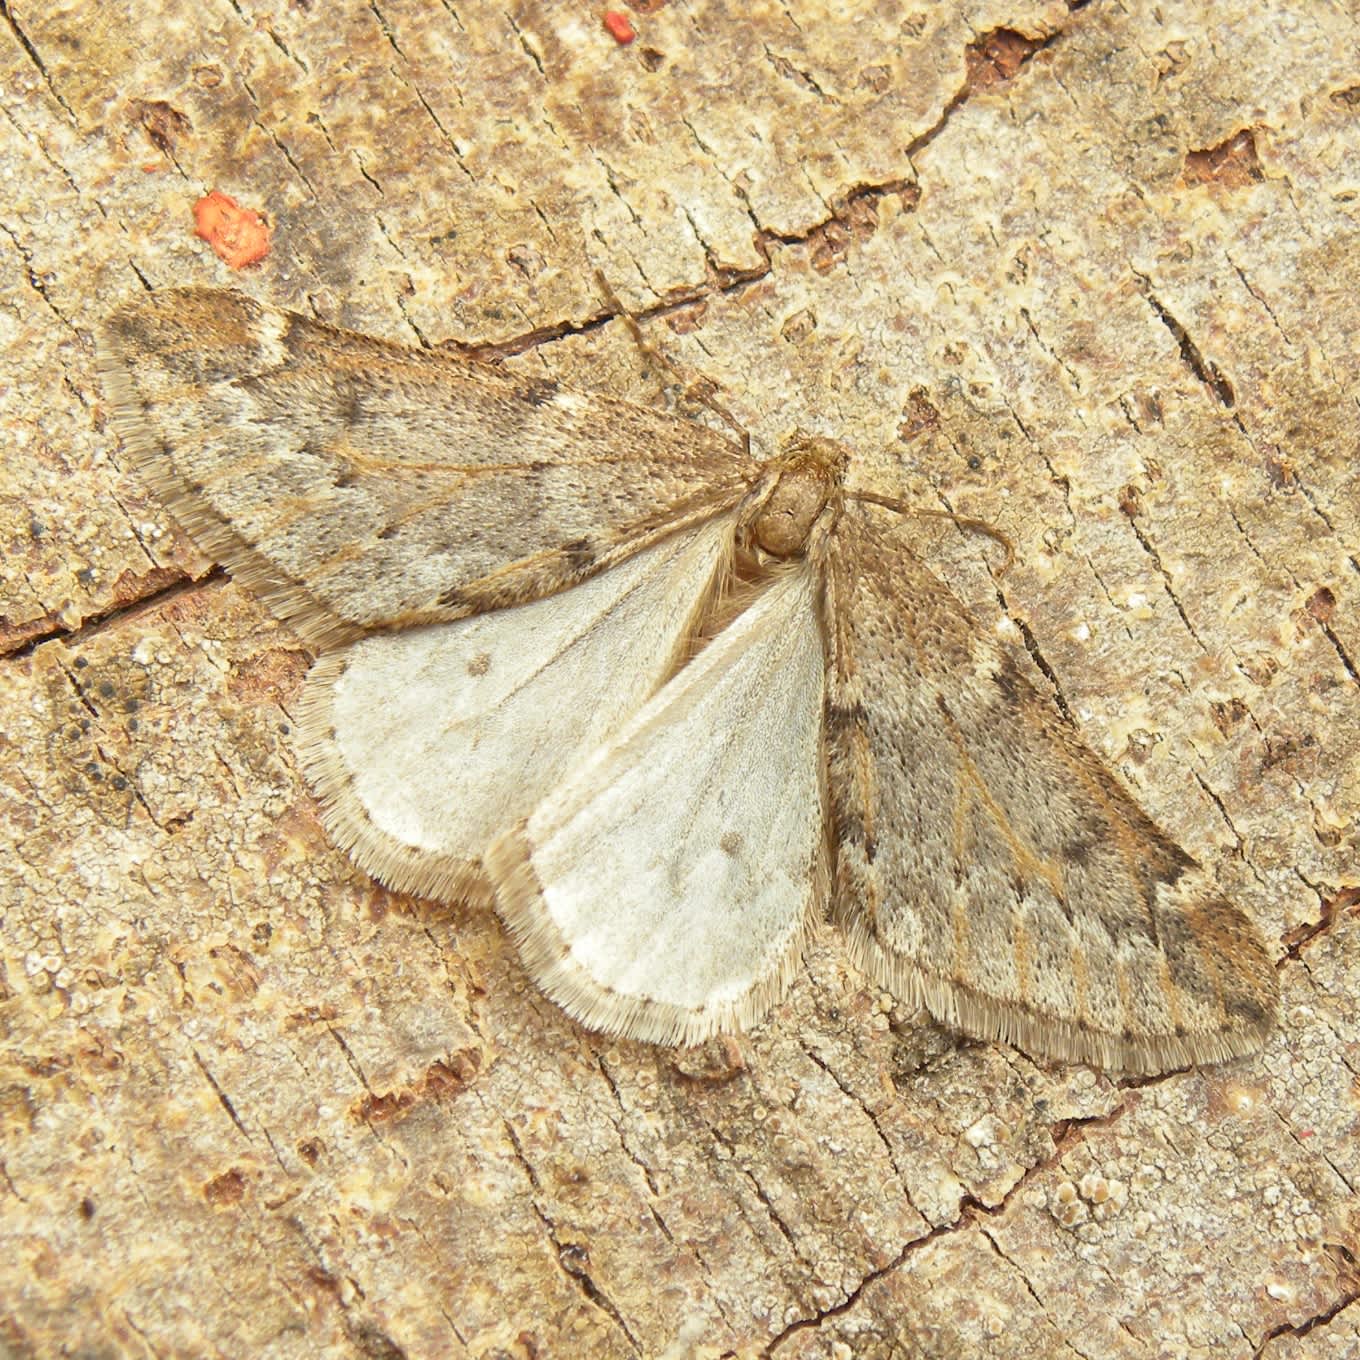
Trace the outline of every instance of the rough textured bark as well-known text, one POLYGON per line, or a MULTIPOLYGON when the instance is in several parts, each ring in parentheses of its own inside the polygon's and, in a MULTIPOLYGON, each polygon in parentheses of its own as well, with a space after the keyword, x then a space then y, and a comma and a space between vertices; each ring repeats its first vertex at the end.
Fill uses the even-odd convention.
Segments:
POLYGON ((635 44, 619 47, 589 6, 452 5, 423 0, 110 6, 84 0, 2 0, 0 328, 5 344, 0 776, 8 850, 0 867, 0 1344, 12 1355, 1164 1356, 1340 1357, 1360 1353, 1357 1269, 1360 721, 1355 393, 1360 379, 1360 32, 1345 5, 965 3, 943 6, 637 4, 635 44), (1132 1084, 959 1042, 864 987, 828 937, 784 1006, 754 1035, 676 1054, 588 1036, 535 994, 492 918, 391 896, 354 872, 323 838, 289 746, 290 709, 309 660, 299 641, 172 532, 160 507, 120 465, 91 367, 90 324, 117 297, 148 283, 235 282, 274 302, 409 342, 496 345, 517 365, 644 401, 669 400, 592 280, 598 266, 665 352, 709 378, 761 448, 795 426, 852 442, 861 486, 992 520, 1016 543, 1016 567, 997 578, 987 542, 922 519, 901 530, 1015 651, 1154 815, 1207 863, 1279 947, 1282 1030, 1259 1059, 1132 1084), (192 235, 192 202, 215 187, 269 216, 272 254, 235 277, 192 235))

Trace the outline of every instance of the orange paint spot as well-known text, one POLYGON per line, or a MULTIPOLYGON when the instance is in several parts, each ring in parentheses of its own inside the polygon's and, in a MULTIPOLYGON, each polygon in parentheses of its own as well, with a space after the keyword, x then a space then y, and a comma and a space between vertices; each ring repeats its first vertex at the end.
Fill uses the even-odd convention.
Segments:
POLYGON ((620 11, 610 10, 603 13, 603 22, 606 29, 619 45, 629 45, 636 37, 636 32, 627 16, 620 11))
POLYGON ((232 269, 240 269, 264 259, 269 250, 269 227, 263 218, 252 210, 241 207, 233 198, 219 191, 213 191, 194 204, 195 234, 209 243, 216 254, 232 269))

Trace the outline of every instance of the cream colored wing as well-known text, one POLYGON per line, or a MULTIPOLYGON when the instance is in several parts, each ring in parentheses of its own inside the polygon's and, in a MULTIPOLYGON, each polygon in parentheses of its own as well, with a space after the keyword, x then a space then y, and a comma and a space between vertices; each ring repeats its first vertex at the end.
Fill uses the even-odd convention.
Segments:
POLYGON ((811 571, 802 564, 783 573, 568 781, 490 849, 486 860, 499 906, 531 975, 547 994, 589 1027, 658 1043, 687 1043, 756 1021, 786 987, 824 894, 824 847, 820 735, 824 664, 811 571))
POLYGON ((713 589, 725 576, 732 548, 733 517, 729 515, 662 541, 579 585, 541 600, 453 622, 371 635, 323 656, 310 673, 300 710, 299 746, 305 770, 321 802, 328 833, 365 870, 393 888, 440 899, 488 896, 477 870, 479 858, 496 834, 514 825, 588 753, 636 711, 676 667, 713 589))
POLYGON ((829 561, 827 743, 830 818, 837 859, 832 910, 861 966, 881 985, 970 1035, 1013 1043, 1033 1055, 1143 1073, 1225 1059, 1258 1049, 1273 1025, 1277 988, 1272 962, 1254 925, 1216 891, 1206 873, 1153 823, 933 575, 901 545, 893 521, 875 506, 851 506, 837 525, 829 561))
POLYGON ((123 446, 183 528, 312 642, 329 645, 369 630, 443 621, 541 596, 579 581, 660 537, 730 507, 760 474, 738 444, 700 426, 602 397, 579 395, 437 351, 412 349, 338 330, 227 291, 185 290, 158 293, 115 311, 98 333, 99 366, 123 446))

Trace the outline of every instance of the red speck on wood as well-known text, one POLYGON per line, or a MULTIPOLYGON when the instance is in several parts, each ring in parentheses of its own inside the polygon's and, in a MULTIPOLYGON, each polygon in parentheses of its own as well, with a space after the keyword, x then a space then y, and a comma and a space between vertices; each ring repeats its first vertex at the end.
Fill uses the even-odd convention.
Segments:
POLYGON ((627 16, 621 12, 612 10, 604 12, 603 19, 604 25, 609 32, 620 45, 626 45, 635 40, 636 33, 627 16))
POLYGON ((195 234, 210 244, 216 254, 232 269, 239 269, 263 259, 269 252, 269 228, 263 218, 252 210, 241 207, 233 198, 219 191, 213 191, 194 204, 195 234))

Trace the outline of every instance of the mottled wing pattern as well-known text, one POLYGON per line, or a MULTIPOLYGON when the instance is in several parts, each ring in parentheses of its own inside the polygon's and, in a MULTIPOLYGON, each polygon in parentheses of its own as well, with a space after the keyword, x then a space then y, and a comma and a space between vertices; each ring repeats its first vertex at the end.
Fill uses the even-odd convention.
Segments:
POLYGON ((1277 987, 1273 967, 1254 925, 1216 892, 1206 873, 1154 825, 995 642, 980 632, 956 598, 900 542, 900 530, 875 506, 850 506, 838 525, 827 558, 828 693, 825 725, 833 841, 837 856, 832 911, 860 965, 885 988, 974 1037, 1009 1042, 1034 1055, 1136 1072, 1221 1060, 1258 1049, 1273 1024, 1277 987))
POLYGON ((709 429, 606 398, 576 394, 443 353, 409 348, 338 330, 226 291, 180 290, 158 293, 115 311, 98 333, 100 367, 123 446, 186 531, 310 640, 324 645, 368 631, 447 620, 531 599, 577 582, 663 536, 733 506, 759 473, 741 446, 709 429))

